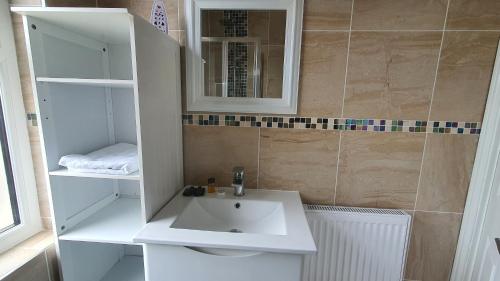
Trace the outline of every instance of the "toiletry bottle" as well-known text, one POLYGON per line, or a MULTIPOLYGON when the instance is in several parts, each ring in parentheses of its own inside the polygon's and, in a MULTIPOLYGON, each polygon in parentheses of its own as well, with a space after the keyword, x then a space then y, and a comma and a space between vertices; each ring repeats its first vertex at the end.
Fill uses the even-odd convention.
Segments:
POLYGON ((207 190, 208 193, 215 193, 216 189, 215 184, 215 178, 212 177, 208 179, 208 183, 207 190))

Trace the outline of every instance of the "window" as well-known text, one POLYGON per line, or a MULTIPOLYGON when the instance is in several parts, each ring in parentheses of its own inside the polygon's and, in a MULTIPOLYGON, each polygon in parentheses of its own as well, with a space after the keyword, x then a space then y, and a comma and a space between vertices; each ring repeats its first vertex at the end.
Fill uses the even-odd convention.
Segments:
POLYGON ((0 253, 40 231, 41 225, 33 166, 27 128, 26 115, 22 97, 13 32, 9 10, 8 1, 0 1, 0 253))
MULTIPOLYGON (((13 177, 8 142, 5 125, 5 119, 3 114, 1 98, 0 99, 0 234, 20 224, 20 219, 17 199, 13 177)), ((3 96, 2 92, 2 87, 0 86, 0 97, 3 96)), ((2 81, 0 81, 0 85, 2 85, 2 81)))

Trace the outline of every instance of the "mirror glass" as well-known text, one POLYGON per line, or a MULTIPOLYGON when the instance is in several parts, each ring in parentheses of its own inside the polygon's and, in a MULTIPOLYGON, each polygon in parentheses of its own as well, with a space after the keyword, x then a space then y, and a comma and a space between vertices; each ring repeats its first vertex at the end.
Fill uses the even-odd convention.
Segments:
POLYGON ((217 10, 201 10, 201 46, 204 96, 217 97, 260 98, 267 98, 282 99, 283 74, 286 26, 286 10, 217 10))

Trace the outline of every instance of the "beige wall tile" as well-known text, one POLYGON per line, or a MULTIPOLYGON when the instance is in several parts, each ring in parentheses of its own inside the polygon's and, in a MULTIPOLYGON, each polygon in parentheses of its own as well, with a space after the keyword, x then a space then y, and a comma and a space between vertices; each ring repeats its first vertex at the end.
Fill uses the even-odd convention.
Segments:
POLYGON ((50 207, 48 191, 46 186, 44 185, 38 185, 37 188, 37 193, 39 206, 40 214, 41 217, 51 217, 50 207))
POLYGON ((461 219, 462 215, 450 213, 437 213, 419 212, 415 212, 406 272, 406 278, 413 280, 438 281, 444 281, 449 280, 460 227, 461 219))
POLYGON ((299 114, 305 116, 325 116, 338 117, 341 113, 345 77, 348 36, 348 32, 304 32, 302 42, 302 50, 299 93, 299 114))
POLYGON ((415 200, 422 155, 425 138, 425 134, 396 133, 342 132, 339 165, 338 179, 335 204, 339 205, 386 208, 392 208, 413 209, 415 200))
MULTIPOLYGON (((98 7, 115 8, 127 8, 129 12, 139 16, 143 18, 149 22, 152 7, 154 0, 97 0, 98 7)), ((178 4, 178 0, 164 0, 165 8, 167 13, 168 23, 169 30, 179 30, 178 4)))
POLYGON ((352 2, 354 0, 304 0, 303 30, 349 30, 350 25, 352 2))
MULTIPOLYGON (((176 40, 177 41, 178 41, 181 47, 181 50, 185 48, 182 47, 185 46, 186 42, 185 33, 185 31, 171 30, 168 31, 169 36, 170 36, 176 40)), ((183 60, 182 56, 181 58, 181 62, 183 60)))
POLYGON ((436 84, 436 87, 431 110, 431 120, 443 120, 466 121, 477 122, 482 120, 492 72, 500 32, 446 32, 445 35, 436 84))
POLYGON ((52 230, 52 219, 50 218, 46 218, 42 217, 41 219, 42 223, 42 228, 46 230, 52 230))
POLYGON ((247 187, 255 188, 257 185, 257 172, 259 129, 255 128, 229 127, 214 127, 184 126, 183 132, 184 144, 184 174, 185 184, 206 185, 208 177, 216 177, 216 185, 230 186, 232 178, 232 168, 236 166, 243 166, 245 169, 247 187))
POLYGON ((17 281, 21 280, 26 281, 50 281, 49 276, 48 270, 44 253, 42 253, 37 256, 11 274, 6 278, 2 281, 17 281))
POLYGON ((296 190, 300 192, 303 201, 310 203, 317 203, 332 204, 334 192, 337 164, 339 133, 328 131, 316 131, 285 129, 262 129, 260 141, 259 184, 259 188, 292 190, 296 190))
POLYGON ((479 136, 475 135, 451 135, 429 134, 427 138, 422 171, 416 207, 416 210, 452 212, 463 212, 473 166, 479 136))
POLYGON ((496 0, 450 0, 447 22, 447 28, 457 30, 500 30, 500 1, 496 0))
POLYGON ((353 30, 438 30, 443 28, 446 12, 447 0, 429 0, 425 1, 419 0, 355 0, 352 23, 353 30))
POLYGON ((366 118, 409 119, 427 119, 438 60, 439 49, 442 36, 441 32, 353 32, 351 36, 351 42, 347 80, 346 92, 343 117, 366 118))
POLYGON ((24 29, 21 16, 15 13, 11 13, 12 19, 14 38, 15 42, 17 59, 21 84, 21 88, 26 109, 29 113, 32 109, 34 113, 33 95, 32 90, 30 72, 29 68, 27 51, 25 42, 25 38, 24 29))

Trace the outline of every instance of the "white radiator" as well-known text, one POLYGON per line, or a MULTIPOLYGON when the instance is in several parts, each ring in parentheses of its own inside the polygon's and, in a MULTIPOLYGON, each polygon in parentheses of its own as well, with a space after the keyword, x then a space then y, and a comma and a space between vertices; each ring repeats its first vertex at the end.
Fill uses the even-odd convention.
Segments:
POLYGON ((408 243, 411 218, 408 214, 400 210, 358 208, 312 205, 304 205, 306 214, 318 251, 315 255, 307 255, 304 260, 303 281, 398 281, 403 279, 404 268, 408 243))

